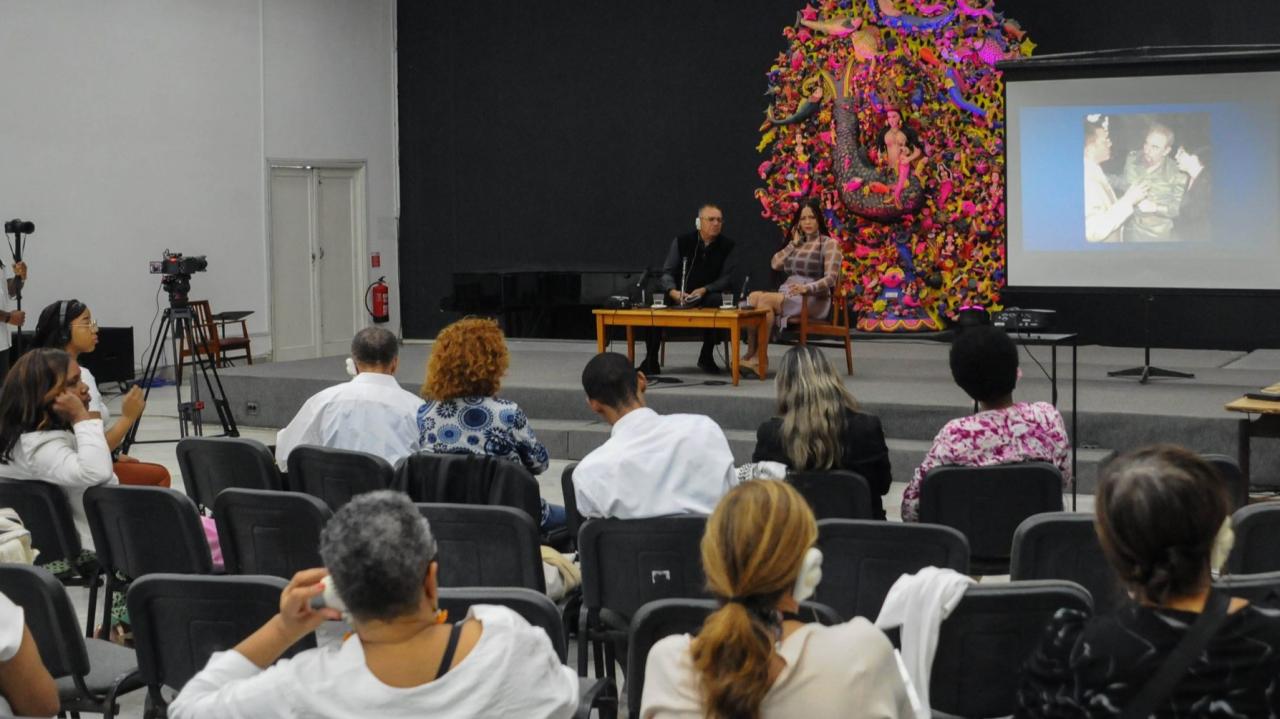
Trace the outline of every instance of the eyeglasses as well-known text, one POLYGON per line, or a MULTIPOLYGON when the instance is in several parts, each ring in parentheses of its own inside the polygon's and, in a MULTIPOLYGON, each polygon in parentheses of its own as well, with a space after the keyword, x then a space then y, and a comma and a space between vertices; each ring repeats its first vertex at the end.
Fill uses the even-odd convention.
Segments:
POLYGON ((69 325, 72 327, 85 327, 89 328, 93 330, 97 330, 99 326, 96 321, 91 319, 86 322, 74 322, 69 325))

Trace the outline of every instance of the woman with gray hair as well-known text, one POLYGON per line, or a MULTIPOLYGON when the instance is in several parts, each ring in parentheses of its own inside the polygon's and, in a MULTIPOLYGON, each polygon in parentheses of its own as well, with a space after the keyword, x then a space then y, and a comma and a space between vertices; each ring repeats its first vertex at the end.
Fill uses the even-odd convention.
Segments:
POLYGON ((778 415, 759 425, 752 462, 777 461, 797 471, 846 470, 858 473, 866 479, 871 490, 873 509, 877 518, 885 518, 881 497, 886 494, 892 482, 889 456, 881 423, 876 416, 858 411, 858 405, 826 358, 818 349, 808 346, 795 346, 783 355, 776 380, 778 415))
POLYGON ((279 614, 229 652, 214 653, 205 668, 188 683, 169 708, 169 716, 178 719, 190 717, 431 717, 437 719, 498 716, 555 718, 571 716, 577 708, 578 684, 575 672, 561 664, 547 635, 504 606, 475 605, 463 620, 452 625, 438 608, 437 547, 426 521, 405 495, 388 490, 359 495, 335 514, 321 534, 321 554, 327 567, 297 573, 282 594, 279 614), (324 586, 329 582, 356 632, 341 643, 308 651, 272 665, 286 650, 325 621, 342 617, 324 586), (327 606, 313 608, 322 595, 327 606))

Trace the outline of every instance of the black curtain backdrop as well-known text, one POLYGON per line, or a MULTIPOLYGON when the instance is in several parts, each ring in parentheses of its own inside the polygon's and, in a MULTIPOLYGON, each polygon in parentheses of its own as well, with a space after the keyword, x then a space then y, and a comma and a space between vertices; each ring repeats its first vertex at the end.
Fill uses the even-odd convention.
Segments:
MULTIPOLYGON (((630 3, 545 1, 536 3, 401 0, 398 4, 398 82, 402 217, 400 222, 401 310, 406 338, 427 338, 456 316, 439 310, 455 272, 513 269, 641 268, 658 265, 672 236, 690 230, 697 206, 705 200, 719 203, 726 217, 725 234, 740 242, 743 271, 756 289, 769 284, 767 257, 782 239, 775 227, 762 219, 753 193, 759 182, 755 172, 763 157, 754 151, 766 102, 764 74, 785 45, 780 33, 804 3, 781 0, 642 0, 630 3)), ((1165 2, 1003 0, 997 8, 1020 21, 1039 45, 1036 54, 1150 45, 1280 42, 1280 3, 1275 0, 1172 0, 1165 2)), ((1080 330, 1107 295, 1093 293, 1034 298, 1021 304, 1076 308, 1080 330)), ((1255 331, 1229 327, 1210 338, 1157 338, 1162 344, 1259 346, 1255 331)), ((1104 340, 1117 344, 1141 344, 1141 318, 1111 320, 1104 340)))

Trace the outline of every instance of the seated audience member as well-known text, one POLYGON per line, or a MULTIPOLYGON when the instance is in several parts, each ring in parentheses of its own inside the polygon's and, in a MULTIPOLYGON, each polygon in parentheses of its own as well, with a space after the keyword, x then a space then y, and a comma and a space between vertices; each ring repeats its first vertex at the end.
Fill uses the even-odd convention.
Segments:
POLYGON ((1280 611, 1260 608, 1211 588, 1211 570, 1220 569, 1231 549, 1230 502, 1215 471, 1191 451, 1169 445, 1157 445, 1120 456, 1102 469, 1095 499, 1095 526, 1105 555, 1136 601, 1108 615, 1090 618, 1075 610, 1061 609, 1054 616, 1038 649, 1027 662, 1018 694, 1018 717, 1065 717, 1128 716, 1134 700, 1190 632, 1202 616, 1222 621, 1186 668, 1178 672, 1173 687, 1141 713, 1164 717, 1280 717, 1280 611))
POLYGON ((422 400, 401 387, 395 378, 399 348, 396 336, 384 328, 374 326, 360 330, 352 340, 351 355, 357 373, 350 381, 326 389, 309 398, 289 424, 277 434, 276 457, 281 468, 286 468, 288 455, 295 447, 305 444, 365 452, 379 456, 394 464, 418 449, 417 416, 422 400))
POLYGON ((0 716, 52 716, 60 712, 60 702, 57 687, 54 680, 43 664, 37 645, 25 623, 23 609, 0 593, 0 716))
POLYGON ((885 518, 881 497, 886 494, 892 482, 889 455, 880 421, 873 415, 859 412, 857 403, 822 353, 812 346, 794 346, 782 358, 776 381, 778 416, 759 425, 752 462, 777 461, 797 471, 824 470, 846 470, 858 473, 866 479, 871 490, 873 507, 877 518, 885 518))
POLYGON ((945 465, 984 466, 1042 460, 1054 464, 1062 471, 1065 487, 1069 487, 1071 479, 1070 446, 1062 416, 1052 404, 1045 402, 1013 402, 1013 391, 1019 377, 1017 346, 1004 330, 988 326, 968 327, 958 334, 950 350, 950 366, 954 380, 979 406, 978 413, 951 420, 942 427, 922 463, 905 489, 901 508, 903 521, 917 521, 921 482, 930 469, 945 465))
POLYGON ((589 361, 583 372, 582 381, 589 407, 612 426, 609 439, 581 460, 573 475, 578 512, 585 517, 643 518, 676 514, 709 514, 736 480, 734 460, 722 429, 707 416, 690 414, 660 415, 645 406, 646 376, 634 369, 624 355, 602 352, 589 361))
MULTIPOLYGON (((37 346, 64 350, 78 363, 80 354, 93 352, 98 343, 98 327, 88 307, 76 299, 56 301, 44 308, 39 317, 33 342, 37 346)), ((103 421, 108 447, 113 453, 118 449, 131 428, 138 420, 145 409, 145 402, 142 389, 134 385, 123 397, 121 418, 108 425, 111 415, 89 368, 80 366, 81 379, 87 387, 90 398, 89 412, 103 421)), ((171 480, 168 470, 160 464, 141 462, 120 452, 115 458, 113 469, 121 484, 170 487, 171 480)))
POLYGON ((818 534, 814 516, 803 496, 784 482, 751 479, 727 493, 710 517, 700 546, 709 589, 721 606, 707 618, 696 637, 685 634, 666 637, 652 647, 646 665, 641 715, 645 719, 685 718, 690 719, 744 717, 784 718, 913 717, 910 701, 888 638, 862 617, 830 628, 789 619, 821 580, 821 553, 814 547, 818 534))
POLYGON ((321 554, 327 568, 298 572, 282 594, 279 614, 230 651, 215 653, 201 672, 188 682, 168 710, 173 719, 208 717, 431 717, 435 719, 482 717, 569 717, 578 704, 578 680, 574 671, 561 664, 547 635, 504 606, 475 605, 462 620, 450 625, 439 605, 437 547, 427 522, 405 496, 389 490, 357 496, 334 515, 321 534, 321 554), (311 602, 323 593, 323 582, 332 582, 355 632, 339 644, 313 649, 276 663, 285 650, 340 612, 332 608, 312 609, 311 602))
MULTIPOLYGON (((492 456, 522 464, 532 475, 542 474, 550 464, 549 452, 535 435, 525 414, 516 403, 497 397, 510 357, 502 331, 494 320, 485 318, 464 318, 441 330, 432 347, 421 395, 426 401, 418 411, 417 424, 422 451, 440 454, 467 453, 492 456)), ((543 500, 540 527, 544 532, 566 525, 563 506, 549 504, 543 500)))

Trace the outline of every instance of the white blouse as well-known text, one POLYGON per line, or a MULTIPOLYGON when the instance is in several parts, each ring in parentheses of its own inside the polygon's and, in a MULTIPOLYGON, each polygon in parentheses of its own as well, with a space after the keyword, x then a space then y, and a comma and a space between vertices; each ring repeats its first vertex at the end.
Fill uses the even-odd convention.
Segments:
POLYGON ((360 638, 355 634, 339 645, 309 650, 263 670, 234 650, 215 653, 203 670, 188 682, 169 708, 171 719, 308 717, 314 719, 410 718, 455 719, 478 717, 553 719, 572 716, 578 705, 578 681, 575 671, 561 664, 546 633, 504 606, 474 605, 467 615, 483 624, 480 639, 465 657, 440 678, 415 687, 399 688, 383 684, 367 667, 360 638))
MULTIPOLYGON (((760 715, 766 719, 834 719, 915 717, 889 640, 868 621, 860 617, 844 624, 828 627, 808 623, 783 640, 777 652, 786 664, 763 699, 760 715)), ((641 713, 641 719, 704 719, 698 676, 690 652, 692 636, 685 634, 666 637, 653 646, 647 659, 641 713)))
POLYGON ((21 435, 12 452, 12 459, 7 463, 0 462, 0 477, 19 479, 36 479, 59 485, 67 496, 83 548, 92 550, 93 544, 83 504, 83 493, 87 488, 103 484, 116 484, 111 455, 104 433, 103 421, 99 419, 89 419, 74 423, 72 430, 52 430, 28 432, 21 435))

